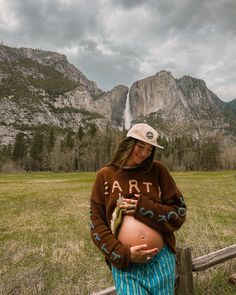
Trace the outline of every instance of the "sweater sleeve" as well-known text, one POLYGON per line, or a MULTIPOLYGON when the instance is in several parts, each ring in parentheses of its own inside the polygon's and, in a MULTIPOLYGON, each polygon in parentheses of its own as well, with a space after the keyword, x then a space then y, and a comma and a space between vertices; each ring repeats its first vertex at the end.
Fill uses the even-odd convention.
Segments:
POLYGON ((186 206, 183 197, 177 187, 172 177, 165 166, 159 162, 158 169, 158 178, 161 191, 161 202, 151 200, 145 195, 141 195, 139 198, 135 214, 135 218, 155 229, 164 232, 173 232, 179 229, 184 222, 186 218, 186 206))
POLYGON ((105 257, 108 262, 112 264, 116 267, 120 269, 126 269, 129 264, 129 260, 130 252, 129 247, 124 246, 119 240, 117 240, 111 232, 109 225, 107 224, 105 204, 104 189, 104 180, 103 176, 98 173, 93 187, 92 192, 90 203, 90 229, 93 242, 102 253, 105 257))

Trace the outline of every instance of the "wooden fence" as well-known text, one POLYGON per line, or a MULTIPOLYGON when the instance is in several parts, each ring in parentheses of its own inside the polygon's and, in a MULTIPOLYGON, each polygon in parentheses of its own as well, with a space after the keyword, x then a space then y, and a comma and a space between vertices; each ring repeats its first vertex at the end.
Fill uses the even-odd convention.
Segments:
MULTIPOLYGON (((191 256, 191 251, 189 247, 183 249, 179 248, 177 251, 177 275, 176 290, 175 295, 194 295, 193 277, 192 272, 195 272, 203 270, 236 257, 236 244, 235 244, 228 247, 221 249, 200 257, 192 259, 191 256)), ((93 295, 116 295, 115 287, 111 287, 96 293, 91 294, 93 295)))

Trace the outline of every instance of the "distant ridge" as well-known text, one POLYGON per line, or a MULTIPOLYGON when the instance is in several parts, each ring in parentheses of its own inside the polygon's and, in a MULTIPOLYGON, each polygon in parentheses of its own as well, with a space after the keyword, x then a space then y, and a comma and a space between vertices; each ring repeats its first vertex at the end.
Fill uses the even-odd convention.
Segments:
POLYGON ((236 98, 228 103, 224 102, 208 89, 204 81, 188 76, 184 76, 180 79, 175 79, 170 72, 163 70, 150 77, 134 82, 130 89, 124 85, 115 86, 111 91, 104 91, 98 88, 96 82, 89 80, 84 74, 68 61, 66 56, 58 53, 36 49, 26 48, 13 48, 0 44, 0 145, 6 145, 15 141, 16 135, 20 132, 30 135, 38 126, 53 126, 60 129, 69 129, 77 131, 80 126, 84 128, 92 123, 102 130, 108 126, 115 128, 124 128, 124 113, 128 91, 130 102, 130 109, 133 122, 146 121, 153 125, 162 133, 168 136, 178 133, 189 134, 196 138, 219 135, 234 138, 236 134, 236 98))

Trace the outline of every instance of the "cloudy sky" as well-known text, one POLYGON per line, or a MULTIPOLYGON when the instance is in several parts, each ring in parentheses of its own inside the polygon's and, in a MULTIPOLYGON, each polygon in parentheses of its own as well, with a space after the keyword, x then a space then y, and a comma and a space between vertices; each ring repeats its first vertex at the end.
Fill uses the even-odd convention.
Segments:
POLYGON ((91 80, 95 81, 102 90, 109 90, 119 84, 130 86, 134 81, 153 75, 161 70, 169 70, 175 78, 179 78, 186 74, 204 80, 209 88, 223 100, 228 101, 236 97, 236 0, 230 0, 89 0, 0 0, 0 41, 10 46, 38 48, 46 50, 56 51, 67 55, 68 59, 91 80))

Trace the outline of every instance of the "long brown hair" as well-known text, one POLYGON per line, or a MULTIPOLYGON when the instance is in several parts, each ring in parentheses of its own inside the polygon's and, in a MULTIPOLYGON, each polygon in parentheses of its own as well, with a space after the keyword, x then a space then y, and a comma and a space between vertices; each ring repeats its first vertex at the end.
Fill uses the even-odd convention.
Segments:
MULTIPOLYGON (((113 156, 111 160, 108 164, 108 166, 113 166, 118 168, 119 169, 123 169, 126 165, 131 154, 135 145, 139 140, 135 139, 131 137, 127 137, 121 141, 113 156)), ((141 163, 141 167, 145 168, 143 169, 148 169, 152 163, 154 158, 155 150, 155 148, 154 145, 150 156, 145 160, 141 163)))

